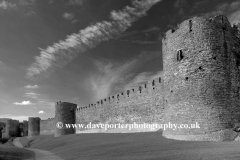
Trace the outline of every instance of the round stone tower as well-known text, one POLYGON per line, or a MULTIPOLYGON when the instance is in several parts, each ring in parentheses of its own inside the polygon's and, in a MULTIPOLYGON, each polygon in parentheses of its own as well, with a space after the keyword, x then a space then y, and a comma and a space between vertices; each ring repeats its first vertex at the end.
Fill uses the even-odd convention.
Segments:
POLYGON ((164 94, 165 98, 164 102, 165 110, 164 123, 171 124, 177 124, 178 129, 167 129, 163 131, 163 136, 174 139, 183 140, 199 140, 214 141, 233 140, 237 134, 231 130, 234 124, 240 121, 240 105, 239 101, 240 97, 240 86, 239 69, 240 61, 239 42, 227 18, 223 16, 218 16, 208 19, 197 17, 184 21, 177 30, 171 30, 166 33, 166 36, 163 40, 163 56, 164 78, 164 94), (189 127, 187 130, 185 127, 189 127))
POLYGON ((23 121, 23 136, 28 136, 28 121, 23 121))
POLYGON ((68 128, 64 125, 67 124, 75 124, 75 111, 77 107, 77 104, 70 103, 66 102, 64 102, 58 101, 60 102, 56 102, 55 109, 55 116, 56 126, 55 133, 55 137, 61 136, 62 135, 73 134, 75 133, 75 129, 71 127, 72 128, 68 128))
POLYGON ((40 133, 40 118, 38 117, 29 117, 28 120, 28 137, 30 138, 34 136, 38 136, 40 133))
POLYGON ((6 119, 5 122, 5 131, 3 135, 1 136, 4 138, 10 138, 11 136, 11 128, 12 120, 10 119, 6 119))

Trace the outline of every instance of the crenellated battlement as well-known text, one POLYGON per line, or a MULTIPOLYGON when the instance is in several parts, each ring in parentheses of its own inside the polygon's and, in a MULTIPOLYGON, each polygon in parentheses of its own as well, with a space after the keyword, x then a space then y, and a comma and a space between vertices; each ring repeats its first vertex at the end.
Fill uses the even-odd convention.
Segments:
POLYGON ((200 26, 204 27, 206 25, 212 25, 214 29, 216 27, 228 28, 232 28, 231 25, 226 16, 218 15, 211 18, 207 19, 203 17, 194 17, 190 19, 184 21, 180 24, 178 26, 176 29, 172 29, 168 30, 165 34, 165 36, 162 41, 165 43, 167 39, 168 39, 174 36, 178 36, 180 34, 184 33, 188 33, 201 32, 201 30, 199 30, 200 26))
MULTIPOLYGON (((124 100, 128 98, 131 98, 137 95, 147 93, 145 92, 150 92, 156 88, 154 87, 156 87, 162 83, 162 79, 163 78, 159 77, 152 80, 147 83, 131 89, 125 90, 127 91, 121 92, 116 94, 100 100, 93 104, 89 104, 88 106, 81 107, 76 109, 76 113, 77 112, 85 111, 89 109, 103 106, 107 105, 121 102, 121 100, 124 100)), ((58 102, 56 103, 60 103, 62 102, 58 102)))

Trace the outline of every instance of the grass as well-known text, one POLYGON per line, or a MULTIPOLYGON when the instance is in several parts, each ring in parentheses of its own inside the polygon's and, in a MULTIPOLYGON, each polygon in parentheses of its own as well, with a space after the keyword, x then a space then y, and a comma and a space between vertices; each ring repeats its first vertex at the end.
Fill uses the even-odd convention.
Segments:
POLYGON ((6 143, 9 139, 10 138, 0 138, 0 144, 2 144, 6 143))
POLYGON ((173 140, 167 139, 161 136, 161 132, 147 132, 143 133, 102 133, 80 134, 75 134, 58 137, 53 137, 53 135, 43 135, 32 138, 30 143, 26 136, 20 139, 20 142, 24 145, 29 143, 31 148, 35 148, 44 150, 49 151, 66 160, 82 160, 80 159, 89 160, 95 159, 102 160, 131 160, 140 159, 144 160, 148 159, 165 160, 205 160, 209 159, 214 160, 240 160, 240 151, 239 153, 240 143, 238 142, 204 142, 182 141, 173 140))
POLYGON ((35 153, 31 151, 24 149, 13 147, 14 146, 4 145, 0 144, 0 160, 23 160, 35 157, 35 153))

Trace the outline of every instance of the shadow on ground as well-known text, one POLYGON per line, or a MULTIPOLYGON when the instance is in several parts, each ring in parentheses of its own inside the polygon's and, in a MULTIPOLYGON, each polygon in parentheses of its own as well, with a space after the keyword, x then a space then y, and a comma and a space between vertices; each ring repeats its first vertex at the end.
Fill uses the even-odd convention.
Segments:
MULTIPOLYGON (((82 160, 80 159, 89 160, 95 159, 102 160, 131 160, 140 159, 144 160, 148 159, 165 160, 209 160, 240 160, 240 151, 239 153, 240 143, 238 142, 203 142, 181 141, 167 139, 161 136, 161 132, 146 132, 144 133, 113 133, 115 134, 107 133, 75 134, 58 137, 54 138, 53 135, 44 135, 33 138, 29 144, 31 148, 35 148, 44 150, 49 151, 62 158, 66 160, 82 160)), ((24 137, 19 140, 23 145, 27 145, 29 140, 25 137, 24 137)))
POLYGON ((2 141, 0 139, 0 142, 5 142, 4 143, 0 143, 0 160, 19 160, 34 159, 35 155, 36 154, 32 151, 30 151, 28 150, 15 147, 12 144, 12 139, 9 139, 7 142, 6 139, 5 139, 2 141))

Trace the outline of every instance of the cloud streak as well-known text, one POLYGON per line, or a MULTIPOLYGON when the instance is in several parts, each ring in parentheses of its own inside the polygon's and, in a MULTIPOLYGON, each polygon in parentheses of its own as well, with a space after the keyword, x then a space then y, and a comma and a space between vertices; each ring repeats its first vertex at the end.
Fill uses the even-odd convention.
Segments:
POLYGON ((240 22, 240 1, 238 0, 236 1, 235 1, 231 3, 223 3, 217 6, 216 7, 214 11, 212 12, 207 13, 203 14, 203 15, 207 17, 211 17, 217 15, 226 15, 229 19, 229 20, 232 24, 240 22))
POLYGON ((162 77, 163 75, 163 71, 159 71, 155 73, 151 72, 144 72, 140 73, 133 78, 128 84, 126 84, 124 88, 125 88, 124 90, 132 89, 132 88, 140 86, 140 85, 148 83, 149 81, 159 77, 162 77))
POLYGON ((40 87, 37 85, 27 85, 23 87, 29 89, 35 89, 40 87))
POLYGON ((16 4, 13 4, 4 0, 1 2, 0 3, 0 9, 3 9, 4 10, 16 8, 16 4))
POLYGON ((25 97, 36 99, 39 98, 37 97, 41 95, 40 94, 34 93, 25 93, 25 97))
POLYGON ((40 114, 46 113, 45 112, 41 110, 42 111, 37 112, 40 114))
POLYGON ((40 56, 35 57, 35 61, 27 70, 26 77, 30 79, 36 80, 39 78, 44 78, 49 77, 51 73, 53 73, 56 69, 64 67, 66 65, 78 56, 78 54, 84 53, 86 51, 95 47, 103 41, 109 40, 123 32, 132 25, 132 23, 136 21, 140 18, 144 16, 149 9, 155 4, 162 0, 150 0, 152 1, 144 0, 139 1, 135 0, 131 3, 133 7, 126 6, 123 10, 119 11, 112 11, 110 15, 110 22, 104 21, 100 22, 90 26, 84 29, 79 31, 79 33, 75 33, 67 37, 64 41, 60 41, 51 46, 50 46, 45 49, 40 49, 40 56))
POLYGON ((123 63, 119 63, 107 61, 95 61, 94 65, 95 65, 98 70, 98 73, 96 73, 90 74, 89 78, 87 79, 87 83, 90 85, 91 91, 93 95, 92 101, 96 101, 101 99, 104 98, 108 97, 111 93, 112 86, 115 84, 125 81, 124 76, 126 79, 126 75, 140 64, 140 63, 139 59, 132 59, 134 60, 130 60, 123 63))
POLYGON ((35 104, 29 101, 21 101, 23 102, 18 103, 20 102, 15 102, 12 104, 19 105, 31 105, 35 104))

